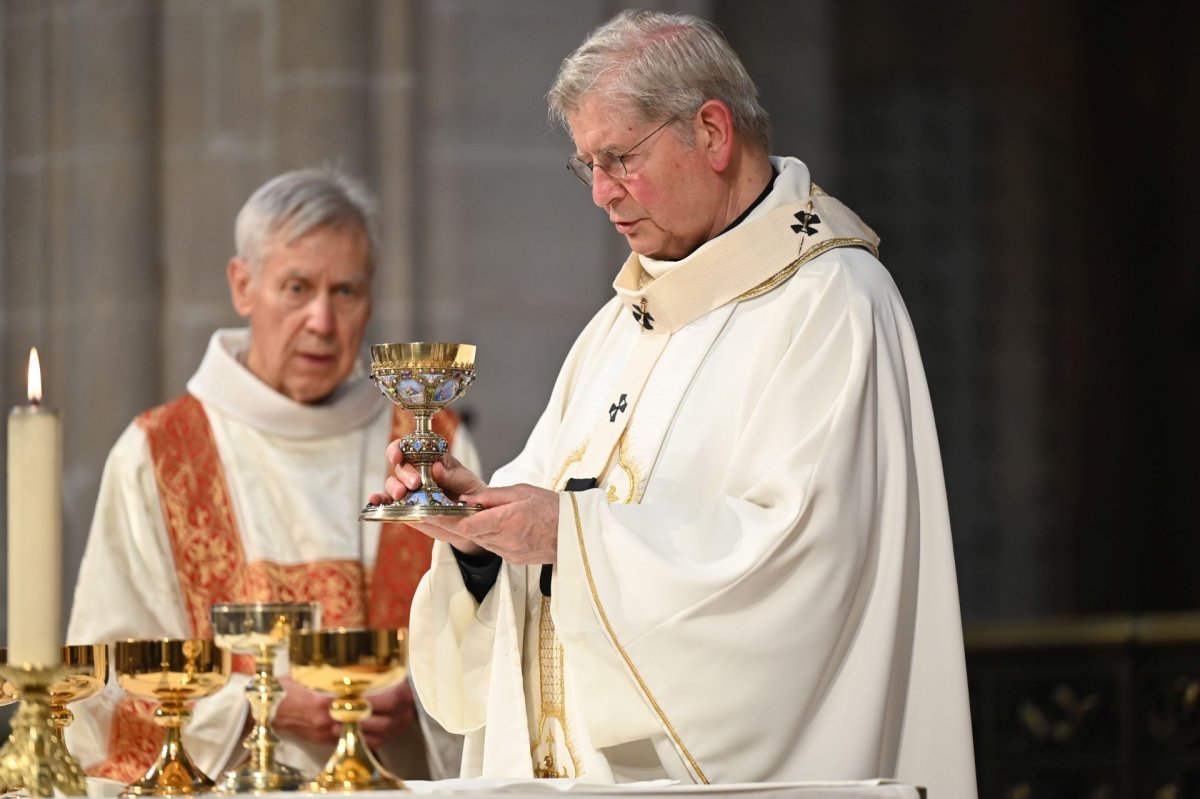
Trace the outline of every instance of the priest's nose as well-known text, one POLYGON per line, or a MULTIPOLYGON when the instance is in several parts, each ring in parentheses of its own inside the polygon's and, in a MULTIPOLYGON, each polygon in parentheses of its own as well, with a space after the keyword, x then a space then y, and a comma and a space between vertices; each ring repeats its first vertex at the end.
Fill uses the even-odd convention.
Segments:
POLYGON ((594 204, 601 208, 605 208, 610 203, 624 193, 624 186, 602 169, 595 167, 593 171, 592 196, 594 204))
POLYGON ((323 336, 329 336, 334 332, 336 325, 335 315, 332 300, 328 296, 320 295, 312 300, 307 309, 306 327, 313 333, 323 336))

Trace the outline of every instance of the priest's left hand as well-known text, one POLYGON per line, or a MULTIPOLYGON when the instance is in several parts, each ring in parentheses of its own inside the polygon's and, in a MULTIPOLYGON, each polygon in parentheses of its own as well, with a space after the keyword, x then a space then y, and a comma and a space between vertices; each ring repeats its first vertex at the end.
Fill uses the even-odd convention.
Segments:
POLYGON ((527 483, 496 488, 485 487, 473 493, 460 496, 463 502, 483 505, 483 510, 466 517, 433 517, 417 527, 434 526, 501 556, 505 561, 515 564, 556 564, 559 505, 559 494, 527 483))

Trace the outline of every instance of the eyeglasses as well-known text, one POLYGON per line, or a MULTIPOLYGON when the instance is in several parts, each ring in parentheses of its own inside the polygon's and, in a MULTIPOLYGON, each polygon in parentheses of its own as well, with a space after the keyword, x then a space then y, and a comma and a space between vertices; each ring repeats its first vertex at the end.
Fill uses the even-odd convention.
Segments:
POLYGON ((628 177, 629 171, 624 159, 635 154, 635 150, 647 142, 668 125, 677 119, 679 114, 672 116, 641 140, 627 149, 624 153, 618 155, 611 153, 602 152, 596 155, 594 162, 586 162, 578 156, 574 155, 568 158, 566 166, 580 181, 589 186, 593 185, 593 170, 597 167, 614 179, 621 180, 628 177))

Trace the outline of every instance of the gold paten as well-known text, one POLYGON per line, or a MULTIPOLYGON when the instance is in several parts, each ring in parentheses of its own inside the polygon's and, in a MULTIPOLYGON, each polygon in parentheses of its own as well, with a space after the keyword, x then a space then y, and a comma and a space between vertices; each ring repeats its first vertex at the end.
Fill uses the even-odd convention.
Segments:
POLYGON ((154 722, 165 729, 165 740, 158 759, 142 778, 127 786, 121 796, 164 796, 189 795, 211 792, 214 782, 193 764, 184 747, 181 730, 192 717, 186 703, 209 696, 227 684, 231 669, 231 654, 211 641, 195 639, 122 640, 115 644, 114 666, 120 686, 131 695, 160 703, 154 714, 154 722))
POLYGON ((315 603, 249 603, 245 604, 214 604, 211 609, 211 621, 215 644, 235 652, 254 655, 257 670, 245 688, 254 724, 240 745, 250 754, 240 765, 223 773, 217 781, 217 793, 256 793, 298 790, 309 781, 297 768, 278 762, 275 755, 280 741, 270 728, 270 720, 286 692, 274 673, 274 661, 277 652, 286 647, 293 632, 319 628, 319 605, 315 603))
POLYGON ((0 752, 0 787, 6 792, 22 786, 31 796, 50 797, 56 793, 73 796, 87 795, 86 777, 78 762, 70 755, 62 741, 61 729, 54 726, 51 691, 53 687, 84 671, 88 667, 69 663, 46 666, 35 664, 8 664, 5 651, 0 649, 0 674, 5 679, 0 694, 0 705, 20 700, 21 706, 12 722, 12 732, 0 752))
POLYGON ((423 485, 402 499, 364 507, 359 519, 386 522, 410 522, 433 516, 466 516, 478 511, 479 507, 449 499, 432 478, 432 465, 442 459, 448 450, 448 442, 431 428, 430 420, 434 414, 461 396, 475 379, 475 346, 466 344, 417 342, 411 343, 377 344, 371 347, 372 362, 370 376, 380 391, 393 402, 412 412, 415 420, 415 430, 401 439, 401 448, 407 462, 417 466, 423 485))
POLYGON ((408 790, 401 779, 390 773, 382 766, 362 736, 359 724, 371 714, 371 708, 365 696, 399 684, 407 676, 407 635, 404 629, 340 629, 294 633, 288 642, 291 677, 309 689, 332 696, 330 716, 344 726, 335 752, 324 768, 305 789, 314 792, 347 792, 384 789, 408 790))

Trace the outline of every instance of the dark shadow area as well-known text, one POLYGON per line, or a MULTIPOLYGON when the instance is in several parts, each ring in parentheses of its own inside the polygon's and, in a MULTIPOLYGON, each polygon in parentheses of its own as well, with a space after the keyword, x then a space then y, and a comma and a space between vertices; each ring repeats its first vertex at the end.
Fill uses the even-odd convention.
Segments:
POLYGON ((818 184, 853 207, 882 237, 882 258, 902 290, 918 333, 939 426, 957 553, 964 616, 967 621, 1069 614, 1179 610, 1200 606, 1200 583, 1190 577, 1200 555, 1194 500, 1200 429, 1200 276, 1191 244, 1200 135, 1200 56, 1194 42, 1200 7, 1183 2, 1155 3, 1136 10, 1109 2, 1013 3, 847 1, 829 5, 826 20, 811 6, 719 3, 716 17, 747 61, 775 123, 775 151, 808 160, 818 184), (817 64, 796 43, 803 25, 827 25, 830 51, 817 64), (809 112, 829 116, 827 139, 814 135, 809 112), (812 84, 833 86, 826 96, 813 94, 812 84))

